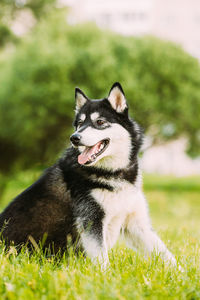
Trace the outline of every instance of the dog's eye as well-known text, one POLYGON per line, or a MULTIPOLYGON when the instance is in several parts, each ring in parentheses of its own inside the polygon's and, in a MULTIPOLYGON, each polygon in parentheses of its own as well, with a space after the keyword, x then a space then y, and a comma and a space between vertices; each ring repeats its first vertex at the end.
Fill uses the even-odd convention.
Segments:
POLYGON ((101 126, 105 124, 105 121, 101 119, 100 119, 96 121, 96 124, 99 126, 101 126))

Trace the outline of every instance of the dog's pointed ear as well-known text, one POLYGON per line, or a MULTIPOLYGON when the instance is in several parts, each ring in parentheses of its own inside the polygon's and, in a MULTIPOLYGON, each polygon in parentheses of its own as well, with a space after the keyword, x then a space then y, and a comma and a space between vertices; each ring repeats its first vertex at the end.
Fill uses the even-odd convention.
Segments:
POLYGON ((76 109, 76 113, 78 113, 81 108, 88 100, 87 96, 83 93, 81 89, 77 88, 75 88, 75 93, 76 109))
POLYGON ((128 109, 128 107, 123 90, 119 82, 117 82, 112 85, 114 86, 112 86, 108 96, 108 100, 113 108, 114 109, 119 113, 125 112, 124 111, 127 107, 128 109))

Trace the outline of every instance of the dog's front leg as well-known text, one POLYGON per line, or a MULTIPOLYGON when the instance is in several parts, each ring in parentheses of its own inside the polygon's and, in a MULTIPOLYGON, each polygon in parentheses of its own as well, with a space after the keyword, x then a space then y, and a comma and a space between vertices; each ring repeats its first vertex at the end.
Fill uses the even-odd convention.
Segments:
POLYGON ((81 242, 82 246, 87 256, 91 258, 94 263, 98 263, 98 261, 101 265, 102 269, 106 269, 106 267, 108 263, 109 262, 108 257, 107 249, 105 240, 102 233, 102 236, 97 235, 90 231, 84 231, 80 234, 81 242))
POLYGON ((144 251, 145 255, 151 255, 154 251, 161 256, 162 259, 175 265, 176 265, 176 261, 174 257, 151 227, 150 220, 149 221, 148 211, 146 203, 146 200, 142 194, 141 194, 138 200, 138 204, 135 211, 127 217, 125 224, 124 233, 127 243, 131 246, 135 248, 140 248, 144 251))

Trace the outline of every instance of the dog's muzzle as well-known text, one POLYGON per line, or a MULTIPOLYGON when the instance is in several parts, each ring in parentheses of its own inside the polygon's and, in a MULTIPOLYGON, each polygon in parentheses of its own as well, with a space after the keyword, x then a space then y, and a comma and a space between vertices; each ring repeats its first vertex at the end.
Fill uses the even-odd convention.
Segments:
POLYGON ((71 135, 70 140, 74 146, 78 146, 80 144, 81 136, 80 134, 76 133, 75 133, 71 135))

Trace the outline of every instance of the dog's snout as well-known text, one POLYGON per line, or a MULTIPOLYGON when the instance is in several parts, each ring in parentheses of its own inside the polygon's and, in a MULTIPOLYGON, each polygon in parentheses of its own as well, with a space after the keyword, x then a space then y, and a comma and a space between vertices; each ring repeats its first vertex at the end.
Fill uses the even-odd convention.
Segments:
POLYGON ((81 138, 81 135, 77 133, 75 133, 71 135, 70 139, 72 143, 76 146, 78 146, 80 142, 81 138))

